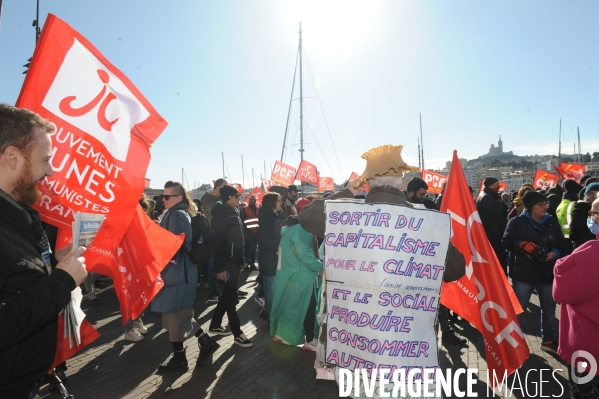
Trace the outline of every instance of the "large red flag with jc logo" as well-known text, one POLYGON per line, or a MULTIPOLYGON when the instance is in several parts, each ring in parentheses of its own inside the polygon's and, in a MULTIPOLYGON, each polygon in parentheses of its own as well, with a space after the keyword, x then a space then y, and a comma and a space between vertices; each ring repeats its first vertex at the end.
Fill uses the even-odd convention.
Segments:
POLYGON ((466 275, 457 281, 443 284, 442 290, 441 303, 461 316, 469 322, 483 334, 486 359, 489 371, 493 369, 501 382, 505 371, 510 374, 521 366, 530 353, 517 317, 517 313, 522 313, 522 309, 513 291, 487 238, 478 213, 472 200, 468 185, 456 152, 454 151, 452 164, 441 206, 441 211, 450 213, 452 221, 452 234, 451 243, 464 255, 466 263, 466 275))
POLYGON ((319 174, 315 165, 305 160, 302 160, 298 168, 297 174, 294 179, 302 182, 306 182, 311 183, 317 185, 319 181, 318 176, 319 174))
MULTIPOLYGON (((49 14, 36 47, 33 58, 16 105, 37 112, 57 127, 52 137, 52 154, 51 165, 55 174, 39 185, 42 196, 36 207, 44 221, 57 226, 70 228, 76 211, 107 214, 101 230, 118 242, 125 233, 143 190, 146 170, 150 159, 149 147, 167 126, 166 122, 125 75, 116 68, 85 38, 56 16, 49 14)), ((95 261, 89 252, 85 254, 89 265, 95 261)))

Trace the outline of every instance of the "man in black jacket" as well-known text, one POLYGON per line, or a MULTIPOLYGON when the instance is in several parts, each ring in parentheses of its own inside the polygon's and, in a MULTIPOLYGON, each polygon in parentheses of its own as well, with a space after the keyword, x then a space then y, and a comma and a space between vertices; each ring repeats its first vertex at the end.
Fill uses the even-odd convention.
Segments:
MULTIPOLYGON (((541 349, 548 352, 557 353, 557 344, 554 333, 555 315, 556 304, 552 296, 553 270, 556 260, 566 254, 567 246, 558 220, 547 212, 549 205, 547 198, 542 194, 535 191, 529 191, 523 196, 524 210, 521 215, 510 220, 507 226, 502 239, 503 247, 513 253, 514 264, 510 263, 510 269, 509 274, 512 279, 513 290, 525 312, 534 289, 538 292, 541 310, 541 349)), ((518 316, 522 318, 524 314, 518 316)))
POLYGON ((499 195, 499 182, 496 178, 490 177, 484 178, 484 190, 479 196, 476 201, 476 207, 488 239, 505 273, 507 273, 507 254, 502 245, 502 238, 506 225, 507 213, 502 212, 501 199, 499 195))
POLYGON ((0 254, 0 346, 0 398, 26 398, 37 389, 38 383, 51 366, 56 352, 58 314, 62 311, 71 298, 71 291, 84 281, 87 274, 82 256, 85 248, 79 248, 67 257, 68 249, 57 251, 55 255, 59 262, 53 272, 50 265, 50 250, 48 240, 41 225, 39 213, 30 207, 36 202, 39 195, 37 183, 53 173, 49 162, 52 152, 50 133, 54 131, 54 127, 38 115, 30 111, 0 104, 0 254))
POLYGON ((236 311, 236 306, 239 302, 238 297, 238 283, 240 267, 247 267, 244 257, 244 240, 242 224, 237 207, 239 203, 239 195, 236 189, 230 186, 225 186, 220 189, 220 200, 213 206, 211 226, 214 232, 214 266, 217 279, 224 283, 224 287, 210 324, 209 333, 223 335, 234 335, 234 343, 243 347, 252 347, 252 342, 242 333, 239 317, 236 311), (231 330, 227 330, 221 326, 223 317, 226 312, 231 330))

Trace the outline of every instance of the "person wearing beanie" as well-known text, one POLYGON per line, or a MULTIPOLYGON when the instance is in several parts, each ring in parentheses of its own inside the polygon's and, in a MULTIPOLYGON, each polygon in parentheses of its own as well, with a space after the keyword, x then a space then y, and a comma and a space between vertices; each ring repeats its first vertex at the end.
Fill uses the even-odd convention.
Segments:
POLYGON ((244 255, 244 238, 242 225, 237 208, 240 202, 238 190, 229 186, 222 186, 219 194, 220 200, 213 206, 211 226, 214 233, 214 269, 217 279, 223 283, 223 290, 213 314, 208 333, 224 336, 234 334, 234 344, 244 347, 252 347, 252 343, 242 331, 239 317, 236 311, 236 307, 239 302, 238 289, 238 281, 241 268, 247 267, 244 255), (230 330, 225 329, 221 324, 225 313, 227 314, 230 330))
POLYGON ((507 254, 501 244, 502 237, 506 226, 507 214, 501 204, 501 198, 498 193, 499 191, 499 183, 498 179, 491 177, 486 177, 483 182, 485 188, 481 194, 477 197, 476 204, 477 210, 489 241, 505 273, 507 273, 507 254))
MULTIPOLYGON (((552 353, 557 353, 558 348, 554 332, 556 304, 552 296, 553 270, 556 260, 567 254, 568 248, 567 243, 563 236, 559 223, 556 218, 546 212, 550 204, 544 195, 535 191, 528 191, 523 197, 524 210, 520 215, 511 219, 508 223, 502 239, 502 246, 510 252, 510 267, 509 274, 511 278, 514 291, 525 313, 534 289, 538 294, 541 310, 541 350, 552 353)), ((525 316, 523 312, 519 316, 521 324, 524 320, 525 316)))
POLYGON ((557 207, 555 216, 556 216, 560 224, 564 237, 569 238, 570 234, 570 224, 572 220, 572 214, 575 203, 578 201, 578 193, 584 188, 573 179, 566 179, 562 184, 564 192, 562 196, 562 200, 559 206, 557 207))
POLYGON ((558 217, 556 212, 558 207, 561 203, 564 191, 560 185, 556 185, 556 186, 548 189, 546 194, 550 204, 548 211, 548 213, 552 215, 558 217))
POLYGON ((588 241, 596 239, 596 235, 591 232, 588 226, 587 220, 588 222, 589 211, 591 211, 591 205, 597 197, 597 193, 599 190, 599 182, 593 182, 592 178, 588 178, 586 187, 580 189, 583 199, 576 202, 574 204, 569 225, 570 235, 574 248, 577 248, 588 241))

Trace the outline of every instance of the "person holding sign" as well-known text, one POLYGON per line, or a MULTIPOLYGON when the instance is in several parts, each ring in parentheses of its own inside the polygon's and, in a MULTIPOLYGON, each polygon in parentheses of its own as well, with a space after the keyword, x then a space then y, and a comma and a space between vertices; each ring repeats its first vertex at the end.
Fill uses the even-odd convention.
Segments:
POLYGON ((50 264, 50 248, 48 239, 42 227, 39 213, 30 207, 36 203, 40 194, 36 185, 54 172, 49 163, 52 153, 50 133, 54 132, 54 127, 38 115, 28 110, 0 104, 0 254, 0 356, 0 398, 32 398, 37 391, 42 378, 49 370, 55 357, 57 344, 58 316, 71 300, 71 293, 87 276, 83 255, 85 248, 81 246, 68 256, 71 245, 55 252, 57 266, 53 271, 50 264))

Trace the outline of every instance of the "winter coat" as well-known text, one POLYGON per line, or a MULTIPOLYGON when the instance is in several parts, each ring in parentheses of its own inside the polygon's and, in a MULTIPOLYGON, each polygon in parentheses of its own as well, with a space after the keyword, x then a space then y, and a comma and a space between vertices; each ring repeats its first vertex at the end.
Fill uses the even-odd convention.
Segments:
POLYGON ((279 245, 281 238, 281 226, 277 215, 274 210, 262 207, 259 212, 258 218, 259 218, 260 227, 258 243, 260 249, 258 253, 258 262, 260 275, 265 276, 274 276, 277 274, 278 254, 279 245))
MULTIPOLYGON (((326 222, 326 215, 324 211, 324 199, 318 199, 309 204, 305 205, 298 216, 299 221, 303 228, 320 238, 324 237, 326 222)), ((367 203, 384 203, 395 204, 413 207, 404 194, 396 188, 389 186, 378 186, 371 189, 365 201, 367 203)), ((465 273, 465 260, 462 254, 450 242, 446 259, 446 267, 443 278, 445 282, 455 281, 462 277, 465 273)), ((326 199, 328 200, 348 198, 353 198, 353 194, 347 188, 326 199)))
POLYGON ((501 242, 503 234, 505 230, 507 214, 503 214, 501 206, 501 200, 499 195, 489 188, 485 188, 477 199, 476 204, 477 210, 489 241, 493 247, 501 248, 501 242))
POLYGON ((177 236, 182 233, 186 234, 184 242, 173 258, 166 266, 161 273, 162 278, 164 282, 164 286, 152 300, 151 310, 157 313, 171 313, 186 308, 194 303, 197 288, 198 278, 198 273, 197 266, 190 259, 188 253, 191 249, 192 239, 191 217, 186 210, 187 205, 183 202, 177 204, 167 211, 159 225, 177 236))
POLYGON ((207 192, 202 196, 201 200, 203 212, 207 219, 209 224, 211 225, 212 213, 212 209, 215 204, 219 201, 219 197, 213 195, 209 192, 207 192))
POLYGON ((220 273, 230 268, 238 268, 245 263, 244 252, 244 236, 242 223, 240 219, 238 210, 219 200, 212 208, 212 220, 211 225, 214 232, 214 268, 216 273, 220 273))
MULTIPOLYGON (((555 278, 553 282, 553 297, 555 301, 561 304, 559 330, 559 344, 558 353, 561 358, 569 364, 573 353, 578 350, 588 351, 595 359, 599 359, 599 304, 599 241, 594 240, 583 244, 570 255, 558 260, 554 269, 555 278)), ((589 372, 590 364, 585 372, 589 372)))
POLYGON ((556 216, 556 211, 562 200, 563 190, 558 186, 548 189, 547 192, 547 198, 550 204, 548 209, 548 213, 554 216, 556 216))
POLYGON ((312 295, 316 295, 317 309, 319 305, 319 283, 318 274, 323 268, 322 262, 315 257, 313 235, 305 230, 298 223, 282 228, 282 235, 280 243, 281 251, 281 270, 277 270, 273 303, 270 316, 270 336, 277 335, 292 345, 298 345, 303 344, 305 335, 304 326, 304 320, 306 316, 312 295))
POLYGON ((25 210, 19 209, 0 196, 0 276, 0 397, 11 397, 7 392, 31 387, 48 371, 55 357, 58 325, 58 314, 71 299, 71 291, 76 288, 75 281, 68 273, 60 269, 54 270, 49 276, 32 229, 29 225, 25 210))
POLYGON ((198 238, 200 242, 192 243, 192 248, 190 251, 190 255, 191 259, 199 260, 198 266, 204 265, 209 261, 213 254, 214 238, 214 234, 211 229, 205 215, 199 213, 191 218, 192 238, 198 238))
POLYGON ((281 226, 287 226, 287 217, 298 214, 293 201, 286 196, 284 196, 282 202, 281 209, 277 213, 281 226))
POLYGON ((569 238, 573 243, 575 249, 588 241, 592 240, 596 240, 596 236, 592 233, 588 227, 587 221, 588 217, 588 213, 591 209, 591 204, 585 201, 577 201, 574 205, 571 216, 571 221, 569 226, 570 234, 569 238))
POLYGON ((512 203, 512 209, 508 212, 508 216, 507 219, 510 220, 515 217, 520 215, 524 209, 524 205, 521 197, 517 196, 512 203))
POLYGON ((553 268, 555 264, 555 260, 548 262, 542 262, 535 263, 524 256, 522 250, 518 247, 519 243, 523 241, 534 242, 546 255, 553 251, 559 259, 567 250, 567 245, 560 228, 559 223, 556 218, 548 214, 539 222, 535 221, 525 209, 521 215, 509 221, 502 239, 503 248, 511 252, 509 276, 514 280, 530 283, 546 284, 553 282, 553 268), (552 239, 547 239, 548 235, 552 239))

